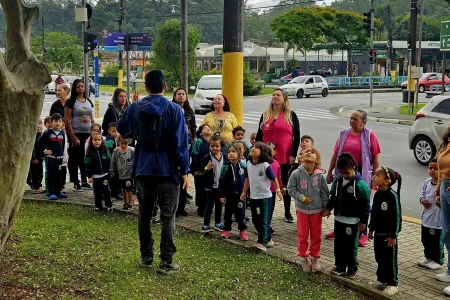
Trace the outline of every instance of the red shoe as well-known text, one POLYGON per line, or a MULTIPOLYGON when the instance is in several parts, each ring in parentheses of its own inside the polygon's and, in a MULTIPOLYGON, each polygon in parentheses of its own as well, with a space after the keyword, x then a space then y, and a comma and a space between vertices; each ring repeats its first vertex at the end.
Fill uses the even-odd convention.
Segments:
POLYGON ((225 231, 221 234, 221 238, 222 237, 226 239, 228 239, 230 236, 230 231, 225 231))
POLYGON ((334 239, 335 237, 335 232, 333 231, 331 232, 327 234, 326 234, 325 238, 326 236, 326 239, 334 239))
POLYGON ((134 206, 138 206, 139 204, 138 198, 136 197, 135 196, 134 202, 134 206))
POLYGON ((245 231, 241 231, 239 234, 241 240, 244 241, 248 241, 248 236, 246 232, 245 231))
POLYGON ((360 234, 359 240, 358 242, 358 246, 361 247, 366 247, 368 244, 368 238, 366 234, 360 234))

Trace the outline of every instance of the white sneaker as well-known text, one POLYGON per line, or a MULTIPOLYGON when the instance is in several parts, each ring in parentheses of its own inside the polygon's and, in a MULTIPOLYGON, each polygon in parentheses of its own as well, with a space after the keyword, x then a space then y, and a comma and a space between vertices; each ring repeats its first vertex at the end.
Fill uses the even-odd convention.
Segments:
POLYGON ((301 265, 303 272, 311 272, 311 266, 308 260, 308 258, 304 257, 303 256, 300 260, 301 265))
POLYGON ((378 281, 375 281, 372 285, 374 288, 379 289, 384 289, 386 286, 386 284, 378 281))
POLYGON ((274 246, 275 244, 272 238, 271 240, 267 242, 267 247, 269 248, 274 246))
POLYGON ((438 263, 434 261, 431 261, 424 266, 427 268, 433 270, 437 270, 443 267, 443 265, 441 265, 438 263))
POLYGON ((387 286, 383 291, 383 293, 388 294, 386 295, 392 296, 396 294, 397 292, 398 294, 398 287, 396 286, 387 286))
POLYGON ((450 286, 449 286, 447 287, 443 290, 443 292, 444 294, 449 295, 450 295, 450 286))
POLYGON ((439 274, 436 275, 436 279, 443 282, 450 282, 450 275, 446 272, 439 274))
POLYGON ((432 260, 425 257, 423 260, 417 262, 418 265, 423 267, 427 267, 425 266, 432 261, 432 260))
POLYGON ((262 251, 266 252, 267 250, 265 246, 259 243, 257 243, 253 246, 256 248, 262 251))
POLYGON ((312 272, 319 272, 321 271, 321 267, 319 261, 319 259, 317 258, 311 258, 311 266, 312 272))

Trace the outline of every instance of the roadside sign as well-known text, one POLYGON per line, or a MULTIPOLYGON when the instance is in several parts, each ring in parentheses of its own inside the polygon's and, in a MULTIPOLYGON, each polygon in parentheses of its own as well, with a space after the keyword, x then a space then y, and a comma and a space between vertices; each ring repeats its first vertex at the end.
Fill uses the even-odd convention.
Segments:
POLYGON ((440 51, 450 51, 450 21, 443 21, 441 22, 440 41, 440 51))
POLYGON ((420 79, 420 76, 421 78, 423 72, 423 68, 421 67, 411 67, 411 70, 410 75, 412 79, 420 79))
POLYGON ((151 33, 129 33, 128 35, 129 41, 129 45, 130 47, 135 46, 137 51, 152 51, 152 42, 151 33))
POLYGON ((109 32, 103 31, 102 35, 104 39, 104 51, 125 51, 129 50, 144 51, 152 51, 152 42, 151 33, 129 33, 129 34, 118 32, 109 32), (126 49, 127 43, 127 37, 128 39, 128 49, 126 49))

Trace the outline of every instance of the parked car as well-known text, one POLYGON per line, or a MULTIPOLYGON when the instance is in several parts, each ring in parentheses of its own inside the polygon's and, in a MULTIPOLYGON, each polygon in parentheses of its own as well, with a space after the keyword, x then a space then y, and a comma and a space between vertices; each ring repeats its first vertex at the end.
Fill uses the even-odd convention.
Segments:
POLYGON ((328 83, 323 77, 319 76, 298 76, 292 80, 287 84, 280 87, 283 90, 290 96, 295 96, 298 98, 306 97, 310 97, 310 95, 321 95, 325 98, 328 94, 328 83))
POLYGON ((442 136, 449 126, 450 116, 450 96, 440 95, 442 96, 435 96, 421 109, 416 114, 416 118, 414 124, 410 127, 409 134, 409 148, 413 150, 414 156, 419 163, 423 165, 428 165, 429 161, 435 158, 436 152, 442 141, 442 136))
POLYGON ((217 94, 222 94, 222 75, 203 75, 200 79, 196 87, 191 87, 191 89, 195 89, 194 100, 194 105, 193 103, 195 113, 206 113, 211 111, 211 106, 212 102, 217 94))
MULTIPOLYGON (((441 85, 442 83, 442 74, 440 73, 423 73, 420 79, 419 80, 419 92, 424 93, 422 92, 428 91, 430 90, 430 86, 435 85, 441 85)), ((403 81, 401 85, 402 90, 407 88, 407 81, 403 81)), ((450 80, 446 75, 445 77, 445 85, 449 85, 450 84, 450 80)), ((445 87, 445 91, 447 92, 449 91, 449 87, 445 87)))
POLYGON ((51 80, 52 80, 44 89, 44 93, 48 93, 46 94, 52 93, 56 93, 57 87, 55 81, 58 76, 59 75, 51 75, 51 80))
MULTIPOLYGON (((279 85, 283 85, 288 83, 289 82, 293 79, 292 76, 293 73, 290 73, 290 74, 283 76, 279 79, 279 85)), ((300 72, 299 75, 300 76, 304 76, 305 74, 304 72, 300 72)))

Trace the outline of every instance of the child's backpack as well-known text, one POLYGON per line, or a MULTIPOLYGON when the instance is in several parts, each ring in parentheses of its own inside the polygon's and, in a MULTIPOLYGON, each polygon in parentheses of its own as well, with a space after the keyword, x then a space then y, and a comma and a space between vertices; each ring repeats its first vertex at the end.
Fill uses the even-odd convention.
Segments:
POLYGON ((168 144, 169 138, 166 134, 166 129, 163 120, 163 116, 139 110, 138 111, 137 141, 143 149, 149 152, 158 152, 163 150, 167 148, 168 144))

